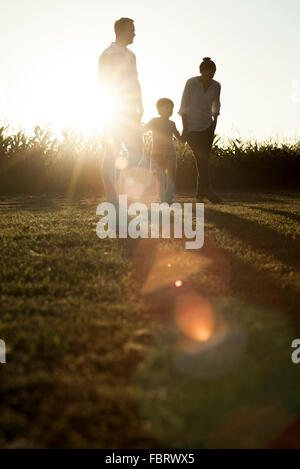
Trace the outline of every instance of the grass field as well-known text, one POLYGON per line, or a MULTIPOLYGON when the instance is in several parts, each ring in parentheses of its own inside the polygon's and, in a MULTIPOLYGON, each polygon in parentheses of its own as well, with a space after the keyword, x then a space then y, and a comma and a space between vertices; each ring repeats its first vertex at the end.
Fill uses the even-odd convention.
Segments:
MULTIPOLYGON (((277 447, 284 446, 299 447, 300 387, 300 366, 291 362, 291 342, 300 336, 300 251, 299 247, 300 193, 224 193, 225 205, 205 205, 205 245, 198 251, 185 251, 180 240, 100 240, 96 235, 98 199, 76 199, 72 201, 57 197, 37 196, 0 196, 1 230, 0 297, 1 301, 0 336, 7 345, 7 363, 0 366, 0 447, 144 448, 277 447), (182 279, 182 288, 175 288, 174 282, 182 279)), ((192 200, 182 196, 179 201, 192 200)))

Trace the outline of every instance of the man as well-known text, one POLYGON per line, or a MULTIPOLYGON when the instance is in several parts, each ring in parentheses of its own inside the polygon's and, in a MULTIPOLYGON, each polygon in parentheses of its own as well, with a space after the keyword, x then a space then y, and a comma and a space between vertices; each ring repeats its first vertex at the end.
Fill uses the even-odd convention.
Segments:
POLYGON ((114 183, 114 171, 115 161, 123 144, 125 144, 128 152, 128 167, 136 166, 141 157, 142 151, 141 120, 144 112, 142 101, 141 88, 138 79, 135 54, 126 47, 132 44, 135 36, 134 20, 127 18, 121 18, 115 22, 114 28, 116 37, 115 41, 102 54, 99 58, 99 81, 102 91, 108 101, 111 114, 107 120, 105 128, 106 142, 106 148, 102 171, 104 186, 107 198, 112 200, 116 198, 114 183))

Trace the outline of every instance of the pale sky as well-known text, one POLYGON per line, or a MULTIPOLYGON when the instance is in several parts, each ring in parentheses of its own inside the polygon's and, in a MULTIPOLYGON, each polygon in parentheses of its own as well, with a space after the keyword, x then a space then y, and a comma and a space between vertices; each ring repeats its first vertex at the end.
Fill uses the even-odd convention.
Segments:
POLYGON ((125 16, 135 19, 136 35, 134 44, 130 47, 136 54, 145 110, 144 122, 156 115, 155 102, 162 97, 168 97, 175 102, 174 119, 181 131, 180 119, 177 114, 184 85, 187 79, 198 74, 198 66, 204 56, 210 56, 217 64, 216 80, 222 84, 221 113, 217 130, 221 135, 230 136, 239 132, 242 136, 263 139, 268 137, 295 138, 300 130, 300 74, 299 53, 300 35, 299 30, 300 0, 215 0, 211 2, 199 0, 104 0, 0 0, 0 47, 1 65, 0 88, 0 121, 31 130, 35 124, 49 124, 56 133, 66 124, 87 133, 101 128, 101 110, 99 104, 97 74, 98 56, 114 39, 113 24, 116 19, 125 16))

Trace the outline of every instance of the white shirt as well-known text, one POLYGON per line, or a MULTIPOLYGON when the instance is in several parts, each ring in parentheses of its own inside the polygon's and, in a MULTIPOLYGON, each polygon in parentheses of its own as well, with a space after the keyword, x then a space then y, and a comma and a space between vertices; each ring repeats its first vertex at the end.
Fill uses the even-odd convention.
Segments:
POLYGON ((112 92, 120 102, 120 106, 129 111, 141 110, 142 106, 141 90, 138 77, 135 54, 125 47, 121 46, 114 42, 100 55, 98 65, 99 81, 101 86, 105 87, 109 87, 112 92))
POLYGON ((187 132, 198 131, 205 131, 212 123, 212 116, 215 114, 219 115, 220 111, 220 93, 221 87, 220 83, 214 80, 213 81, 205 93, 203 85, 199 79, 199 77, 194 77, 187 80, 183 93, 179 114, 187 114, 187 132))

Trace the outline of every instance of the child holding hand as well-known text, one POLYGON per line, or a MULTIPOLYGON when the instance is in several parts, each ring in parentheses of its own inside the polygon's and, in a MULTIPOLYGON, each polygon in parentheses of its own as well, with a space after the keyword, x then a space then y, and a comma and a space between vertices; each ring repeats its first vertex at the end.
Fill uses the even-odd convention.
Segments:
POLYGON ((169 119, 173 115, 174 104, 170 99, 162 98, 158 100, 156 105, 158 113, 160 117, 154 118, 144 127, 145 131, 152 131, 152 139, 153 143, 151 159, 151 166, 153 171, 155 171, 158 179, 160 191, 160 198, 162 202, 171 203, 175 195, 176 160, 176 154, 173 140, 173 136, 181 140, 181 137, 174 122, 169 119), (165 171, 167 171, 167 176, 166 178, 165 171))

